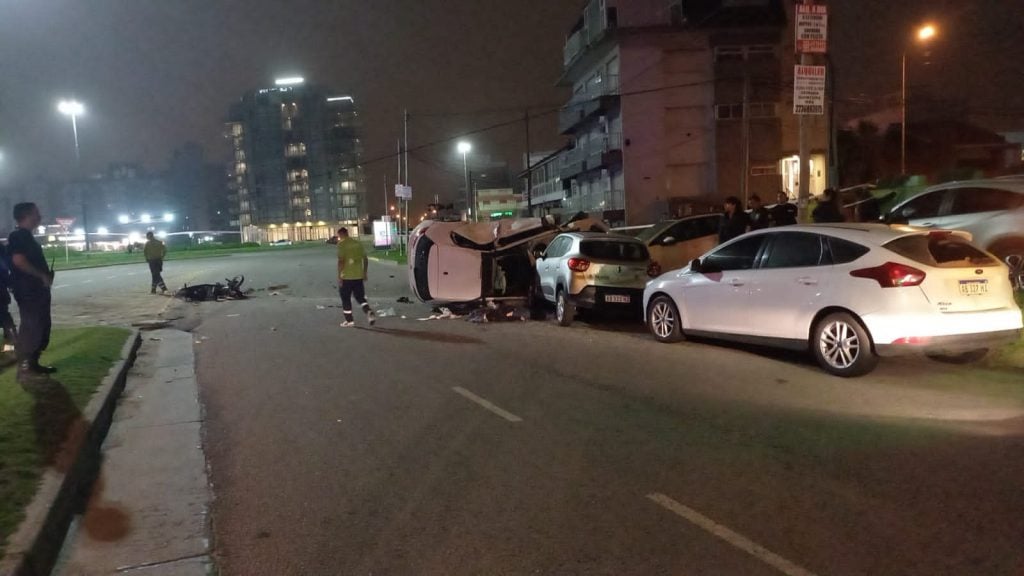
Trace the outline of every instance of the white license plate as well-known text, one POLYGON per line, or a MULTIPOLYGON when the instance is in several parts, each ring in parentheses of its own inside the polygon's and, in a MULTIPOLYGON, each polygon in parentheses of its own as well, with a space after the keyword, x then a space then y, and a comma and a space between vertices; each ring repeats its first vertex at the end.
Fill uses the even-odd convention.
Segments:
POLYGON ((606 303, 622 303, 627 304, 631 302, 631 297, 628 295, 605 295, 604 299, 606 303))
POLYGON ((978 295, 983 295, 988 293, 988 279, 981 279, 979 280, 963 280, 959 281, 959 290, 960 294, 969 296, 978 295))

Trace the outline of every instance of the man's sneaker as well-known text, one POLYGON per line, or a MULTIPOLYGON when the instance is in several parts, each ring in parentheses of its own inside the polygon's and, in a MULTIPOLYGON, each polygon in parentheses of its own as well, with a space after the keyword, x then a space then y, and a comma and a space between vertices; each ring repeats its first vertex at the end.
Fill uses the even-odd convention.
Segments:
POLYGON ((150 292, 151 294, 155 294, 156 292, 156 287, 152 287, 150 292))
POLYGON ((376 322, 377 318, 376 313, 372 310, 367 312, 367 316, 368 322, 370 326, 374 326, 376 322))
POLYGON ((353 327, 356 325, 354 321, 345 321, 340 324, 341 327, 353 327))

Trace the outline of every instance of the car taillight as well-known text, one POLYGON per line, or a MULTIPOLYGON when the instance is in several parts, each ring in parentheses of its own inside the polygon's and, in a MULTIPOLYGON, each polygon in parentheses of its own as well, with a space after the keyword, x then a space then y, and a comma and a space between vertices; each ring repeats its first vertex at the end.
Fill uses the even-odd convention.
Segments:
POLYGON ((572 271, 577 272, 584 272, 589 269, 590 265, 590 261, 582 258, 574 258, 576 257, 568 259, 568 266, 572 271))
POLYGON ((850 276, 875 280, 884 288, 918 286, 925 280, 926 273, 913 267, 898 263, 888 262, 880 266, 850 271, 850 276))
POLYGON ((649 264, 647 271, 648 276, 653 278, 662 275, 662 270, 661 265, 655 261, 649 264))

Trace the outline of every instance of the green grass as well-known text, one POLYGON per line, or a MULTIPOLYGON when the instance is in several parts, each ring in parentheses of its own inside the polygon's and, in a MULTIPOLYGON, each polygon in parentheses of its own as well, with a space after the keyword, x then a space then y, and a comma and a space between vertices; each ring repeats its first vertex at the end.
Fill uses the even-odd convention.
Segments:
MULTIPOLYGON (((997 367, 1009 367, 1013 368, 1024 369, 1024 335, 1018 342, 1017 342, 994 352, 990 358, 989 363, 997 367)), ((1024 310, 1024 292, 1018 292, 1016 296, 1017 302, 1020 307, 1024 310)))
POLYGON ((60 384, 39 386, 31 394, 15 382, 15 366, 9 366, 0 373, 0 555, 9 537, 21 521, 24 508, 35 494, 42 471, 47 466, 62 467, 68 465, 67 456, 60 451, 67 432, 82 430, 81 412, 120 354, 129 332, 122 328, 97 327, 55 329, 51 343, 42 360, 59 368, 54 380, 60 384))
MULTIPOLYGON (((86 253, 73 251, 68 253, 69 259, 66 259, 63 248, 48 248, 44 250, 48 262, 52 262, 56 271, 128 264, 141 264, 146 261, 140 250, 130 254, 126 252, 94 252, 86 253)), ((228 247, 218 246, 214 247, 174 248, 169 249, 166 260, 170 261, 229 256, 236 254, 240 254, 269 251, 280 251, 324 245, 320 242, 296 243, 289 246, 249 246, 237 245, 228 247)))

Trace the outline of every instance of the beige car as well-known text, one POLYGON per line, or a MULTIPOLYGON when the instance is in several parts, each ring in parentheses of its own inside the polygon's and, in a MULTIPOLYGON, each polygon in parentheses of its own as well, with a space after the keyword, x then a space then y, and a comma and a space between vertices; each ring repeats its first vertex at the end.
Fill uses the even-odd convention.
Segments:
POLYGON ((634 235, 646 244, 651 258, 652 267, 659 272, 680 269, 688 265, 691 261, 714 248, 718 242, 718 233, 721 215, 716 213, 691 216, 676 220, 662 222, 642 230, 634 235))

